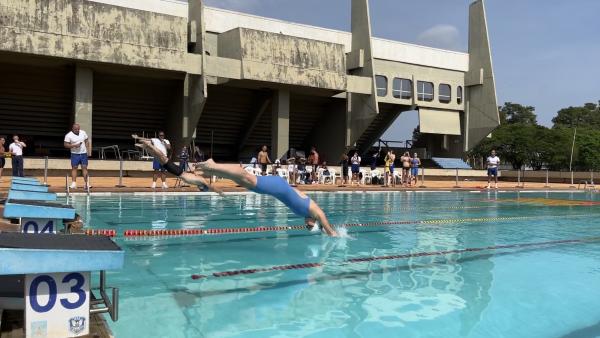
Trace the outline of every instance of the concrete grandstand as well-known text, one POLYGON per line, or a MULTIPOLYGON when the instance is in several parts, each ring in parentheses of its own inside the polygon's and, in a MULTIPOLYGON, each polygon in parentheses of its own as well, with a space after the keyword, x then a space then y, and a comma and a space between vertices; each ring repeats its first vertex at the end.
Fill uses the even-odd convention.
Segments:
POLYGON ((213 143, 213 156, 219 160, 236 161, 248 158, 264 143, 271 147, 272 158, 281 157, 289 148, 304 149, 316 144, 325 160, 336 161, 343 150, 353 147, 365 152, 404 111, 419 110, 421 132, 425 134, 428 154, 440 157, 459 157, 485 137, 499 124, 492 62, 483 0, 474 1, 469 8, 469 53, 436 49, 372 37, 368 0, 351 0, 351 32, 344 32, 207 7, 199 0, 182 1, 164 0, 0 0, 0 114, 0 135, 22 134, 30 145, 27 155, 61 157, 68 154, 62 147, 62 138, 74 120, 90 135, 94 149, 116 145, 120 150, 133 149, 131 132, 152 136, 159 130, 165 130, 177 149, 193 140, 206 149, 213 143))

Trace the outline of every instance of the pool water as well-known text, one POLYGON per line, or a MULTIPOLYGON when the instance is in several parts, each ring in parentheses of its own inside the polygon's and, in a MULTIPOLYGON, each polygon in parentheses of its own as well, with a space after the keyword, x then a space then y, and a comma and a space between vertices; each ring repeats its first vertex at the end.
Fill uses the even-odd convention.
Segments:
POLYGON ((181 196, 151 195, 76 196, 69 200, 91 228, 118 230, 116 241, 126 252, 124 269, 108 273, 108 284, 120 287, 120 319, 110 326, 117 337, 525 337, 600 337, 600 205, 598 195, 588 193, 418 192, 384 192, 380 193, 317 193, 309 195, 320 204, 334 224, 367 223, 371 226, 348 227, 348 238, 332 238, 302 230, 162 238, 122 238, 123 231, 133 229, 197 229, 253 227, 267 225, 302 225, 302 221, 273 198, 251 194, 228 195, 224 198, 208 195, 181 196), (380 221, 394 224, 372 225, 380 221))

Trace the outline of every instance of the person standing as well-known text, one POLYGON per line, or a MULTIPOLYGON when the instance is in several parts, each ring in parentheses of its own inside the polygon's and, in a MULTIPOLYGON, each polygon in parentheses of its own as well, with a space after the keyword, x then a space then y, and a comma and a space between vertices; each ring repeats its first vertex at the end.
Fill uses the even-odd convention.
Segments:
POLYGON ((0 181, 1 181, 3 169, 5 165, 5 150, 4 146, 5 142, 5 138, 4 137, 0 137, 0 181))
MULTIPOLYGON (((153 178, 153 182, 151 188, 154 189, 156 188, 156 182, 159 175, 161 176, 162 186, 163 189, 169 188, 166 182, 166 170, 157 158, 153 158, 153 171, 154 169, 153 178)), ((169 153, 171 149, 171 145, 168 139, 165 138, 165 134, 163 131, 159 131, 158 138, 152 138, 151 141, 152 145, 162 152, 168 159, 169 153)))
POLYGON ((263 176, 267 175, 267 167, 271 162, 267 152, 267 146, 263 145, 260 152, 258 154, 258 163, 260 164, 261 168, 261 175, 263 176))
POLYGON ((315 146, 314 145, 311 149, 308 159, 309 164, 312 166, 311 179, 314 185, 314 183, 318 181, 317 173, 318 167, 320 160, 319 155, 317 151, 315 146))
POLYGON ((184 171, 188 171, 189 167, 188 166, 189 156, 188 147, 186 146, 184 146, 181 151, 179 156, 180 162, 180 168, 184 171))
POLYGON ((357 184, 360 185, 360 176, 359 178, 360 168, 361 158, 358 154, 358 151, 355 151, 353 155, 350 160, 351 164, 352 177, 351 182, 351 186, 354 180, 356 180, 357 184))
POLYGON ((410 176, 411 158, 409 152, 405 152, 401 158, 402 168, 402 177, 403 185, 405 186, 409 186, 411 181, 410 180, 410 176))
POLYGON ((497 156, 496 155, 496 151, 492 149, 491 154, 492 155, 487 158, 487 166, 488 182, 487 189, 490 189, 491 178, 494 177, 495 185, 496 190, 498 187, 498 168, 500 161, 499 157, 497 156))
POLYGON ((23 153, 23 149, 26 148, 26 143, 19 141, 19 136, 14 134, 13 138, 13 142, 9 146, 9 151, 12 155, 12 176, 17 177, 23 177, 24 175, 23 153))
POLYGON ((71 131, 64 136, 64 148, 70 149, 71 157, 71 163, 72 173, 71 171, 72 182, 69 189, 76 189, 77 185, 76 183, 78 167, 81 166, 83 178, 84 178, 85 187, 88 188, 88 158, 91 154, 91 149, 88 136, 86 132, 80 129, 80 125, 76 123, 72 125, 71 131))
POLYGON ((349 161, 349 158, 345 151, 341 156, 341 160, 342 174, 342 187, 347 184, 348 184, 349 161))
POLYGON ((418 171, 421 164, 421 162, 419 158, 417 153, 414 153, 414 155, 411 161, 411 182, 414 178, 414 183, 416 187, 418 183, 418 171))

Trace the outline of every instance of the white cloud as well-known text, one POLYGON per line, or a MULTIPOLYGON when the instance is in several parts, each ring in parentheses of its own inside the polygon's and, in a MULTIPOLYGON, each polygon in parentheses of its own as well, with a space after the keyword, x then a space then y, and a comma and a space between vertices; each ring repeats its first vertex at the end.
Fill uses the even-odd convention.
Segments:
POLYGON ((259 0, 205 0, 205 4, 212 7, 216 7, 233 10, 238 11, 249 11, 254 9, 259 6, 259 0))
POLYGON ((417 40, 418 43, 424 45, 437 48, 453 50, 461 50, 460 37, 459 29, 454 26, 450 25, 436 25, 424 31, 418 35, 417 40))

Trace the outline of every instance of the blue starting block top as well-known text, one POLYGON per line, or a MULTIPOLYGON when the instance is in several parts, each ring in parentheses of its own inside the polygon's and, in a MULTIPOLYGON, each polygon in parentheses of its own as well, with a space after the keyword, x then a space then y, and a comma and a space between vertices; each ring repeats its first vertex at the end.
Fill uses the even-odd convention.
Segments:
POLYGON ((19 218, 23 217, 32 218, 59 219, 75 219, 75 210, 71 206, 53 203, 44 202, 27 200, 19 200, 9 199, 5 204, 4 213, 4 217, 9 218, 19 218))
POLYGON ((14 183, 14 181, 11 185, 11 189, 20 190, 25 190, 37 192, 48 192, 48 187, 42 185, 36 184, 26 184, 14 183))
POLYGON ((0 233, 0 275, 30 274, 43 273, 66 272, 99 271, 121 269, 124 263, 124 251, 109 238, 104 236, 68 235, 31 234, 21 233, 0 233))
POLYGON ((35 178, 25 177, 13 177, 12 180, 12 182, 18 182, 35 183, 40 183, 40 181, 39 180, 35 178))
POLYGON ((39 192, 27 190, 22 190, 10 189, 8 195, 8 199, 21 200, 25 200, 48 201, 56 201, 57 197, 55 193, 39 192))

